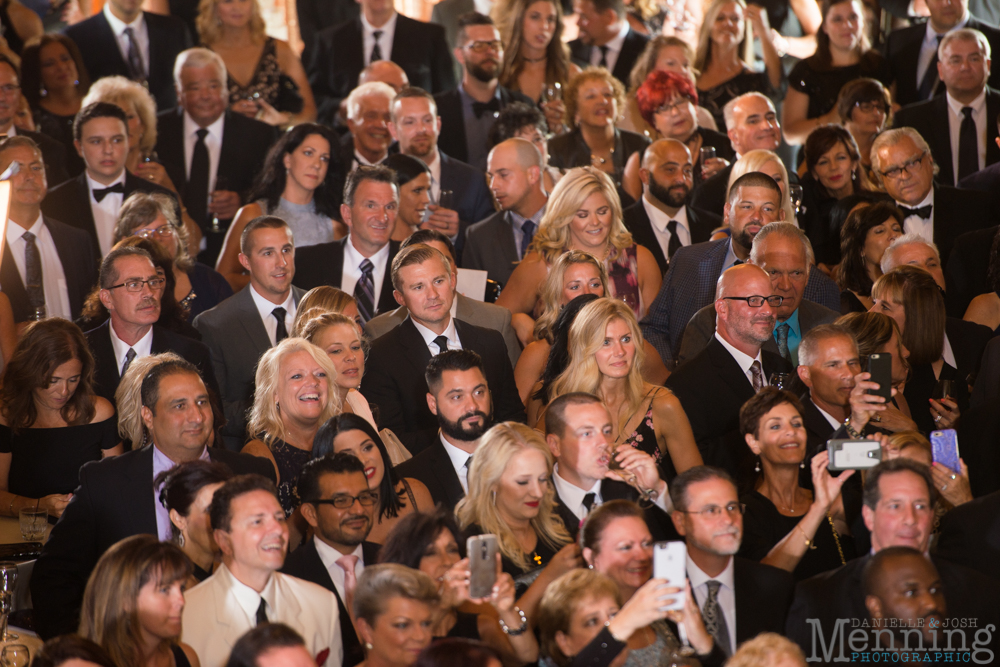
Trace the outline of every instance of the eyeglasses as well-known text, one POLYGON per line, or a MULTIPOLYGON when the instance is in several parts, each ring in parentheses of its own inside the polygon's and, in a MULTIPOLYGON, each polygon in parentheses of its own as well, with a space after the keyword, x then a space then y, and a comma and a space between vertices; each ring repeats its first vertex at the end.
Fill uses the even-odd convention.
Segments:
POLYGON ((665 103, 655 111, 658 114, 663 113, 668 115, 683 109, 690 101, 686 98, 682 97, 671 103, 665 103))
POLYGON ((883 177, 889 178, 894 180, 900 178, 904 171, 908 174, 912 173, 918 165, 920 165, 927 154, 926 150, 917 157, 905 162, 898 167, 895 167, 883 172, 881 172, 883 177))
POLYGON ((886 113, 886 105, 882 102, 876 102, 872 101, 864 102, 860 101, 855 103, 855 107, 864 112, 869 113, 875 110, 877 110, 882 113, 886 113))
POLYGON ((724 300, 734 300, 745 301, 751 308, 758 308, 762 307, 765 301, 772 307, 780 307, 783 301, 784 297, 777 295, 766 296, 756 295, 744 297, 723 297, 724 300))
POLYGON ((320 499, 304 501, 314 505, 332 505, 338 509, 348 509, 352 507, 356 501, 363 506, 368 507, 375 505, 378 501, 379 497, 379 493, 375 491, 363 491, 357 496, 353 496, 345 494, 338 494, 329 499, 320 499))
POLYGON ((14 94, 21 90, 21 87, 18 85, 11 84, 8 84, 0 86, 0 91, 5 96, 14 94))
POLYGON ((475 41, 466 45, 466 48, 478 54, 484 53, 490 50, 497 52, 500 52, 502 48, 502 41, 475 41))
POLYGON ((154 236, 157 236, 162 239, 166 239, 174 236, 174 229, 169 225, 164 225, 155 229, 141 229, 134 232, 132 236, 137 236, 144 239, 150 239, 154 236))
POLYGON ((158 277, 147 280, 131 280, 115 285, 111 286, 105 289, 111 290, 125 286, 127 292, 141 292, 143 285, 148 285, 152 291, 157 291, 163 288, 166 282, 164 278, 158 277))
POLYGON ((745 513, 746 505, 742 503, 734 503, 727 504, 724 508, 716 505, 709 505, 698 511, 691 511, 679 510, 683 513, 690 514, 703 514, 712 519, 717 519, 721 517, 724 511, 731 516, 738 515, 742 515, 745 513))

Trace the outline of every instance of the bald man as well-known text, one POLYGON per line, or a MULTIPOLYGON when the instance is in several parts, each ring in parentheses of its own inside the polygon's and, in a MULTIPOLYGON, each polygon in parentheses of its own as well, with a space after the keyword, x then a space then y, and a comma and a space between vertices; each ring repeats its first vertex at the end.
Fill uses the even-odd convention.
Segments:
POLYGON ((677 395, 688 417, 704 462, 724 469, 736 478, 739 474, 739 460, 749 451, 739 433, 739 413, 741 406, 763 386, 768 385, 768 378, 775 372, 791 373, 791 365, 779 355, 760 349, 773 335, 777 312, 783 298, 775 293, 768 275, 762 268, 748 264, 740 264, 725 271, 718 280, 715 299, 716 321, 715 335, 704 350, 682 365, 668 378, 666 385, 677 395))
POLYGON ((656 259, 662 273, 667 271, 669 260, 679 247, 709 241, 712 230, 722 226, 722 219, 719 215, 684 204, 693 188, 693 166, 691 152, 682 142, 672 139, 661 139, 650 145, 644 153, 639 175, 643 185, 643 198, 623 212, 624 222, 637 243, 649 249, 656 259))
POLYGON ((543 189, 543 159, 536 147, 526 139, 512 138, 498 144, 488 155, 487 174, 490 188, 501 210, 468 228, 466 235, 466 244, 463 256, 463 268, 486 270, 490 278, 505 286, 516 264, 524 257, 541 220, 547 201, 547 195, 543 189))
MULTIPOLYGON (((922 641, 925 647, 945 645, 946 637, 942 630, 947 610, 942 580, 932 561, 916 549, 904 546, 892 546, 873 555, 864 568, 862 578, 866 606, 874 628, 889 628, 898 647, 908 644, 911 649, 918 647, 922 641)), ((886 643, 884 633, 881 637, 883 648, 886 643)))
POLYGON ((398 65, 392 61, 384 60, 380 60, 372 63, 363 69, 359 76, 358 86, 371 82, 381 82, 387 84, 393 88, 397 93, 405 87, 409 86, 409 79, 405 71, 398 65))

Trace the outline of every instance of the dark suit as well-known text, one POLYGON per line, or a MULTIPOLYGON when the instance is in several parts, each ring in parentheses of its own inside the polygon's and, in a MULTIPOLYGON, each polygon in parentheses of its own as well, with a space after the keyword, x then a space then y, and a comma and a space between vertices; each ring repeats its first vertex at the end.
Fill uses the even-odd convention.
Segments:
MULTIPOLYGON (((951 135, 949 128, 949 109, 946 95, 940 95, 930 100, 906 106, 895 113, 893 121, 894 127, 910 127, 917 130, 930 146, 933 159, 940 169, 936 179, 940 183, 947 185, 956 185, 956 175, 953 166, 951 135)), ((1000 113, 1000 91, 987 87, 986 92, 986 145, 985 166, 1000 162, 1000 147, 996 142, 998 135, 996 119, 1000 113)))
POLYGON ((69 167, 69 158, 68 151, 73 149, 67 147, 59 141, 39 132, 32 132, 16 128, 16 135, 24 136, 32 139, 39 146, 45 167, 46 177, 47 182, 50 186, 59 184, 70 178, 69 167))
POLYGON ((938 557, 975 570, 986 576, 996 579, 999 575, 996 564, 1000 561, 1000 492, 994 492, 952 509, 941 518, 940 531, 935 552, 938 557))
MULTIPOLYGON (((722 467, 738 478, 740 461, 750 452, 739 432, 739 411, 743 404, 755 394, 751 383, 732 355, 714 336, 708 346, 692 359, 679 367, 671 374, 665 384, 679 399, 689 420, 704 464, 722 467)), ((773 372, 791 372, 791 365, 779 356, 763 350, 761 356, 765 381, 773 372)))
MULTIPOLYGON (((85 585, 97 560, 111 546, 120 540, 136 534, 157 534, 153 486, 153 448, 148 446, 119 456, 88 463, 80 469, 80 483, 65 511, 53 529, 35 565, 30 582, 37 631, 44 638, 75 632, 85 585)), ((218 448, 208 448, 210 459, 227 464, 236 474, 255 473, 275 480, 274 467, 265 459, 234 453, 218 448)))
MULTIPOLYGON (((651 503, 641 503, 645 506, 643 511, 645 521, 649 529, 654 541, 671 541, 683 539, 677 532, 669 515, 658 506, 651 503)), ((638 491, 633 487, 621 481, 613 479, 605 479, 601 481, 600 494, 603 502, 620 499, 640 503, 638 491)), ((575 514, 571 509, 567 507, 559 495, 558 488, 553 485, 556 490, 556 500, 555 511, 563 521, 572 538, 576 542, 583 519, 575 514)))
POLYGON ((438 435, 421 451, 409 459, 399 464, 394 468, 397 478, 409 477, 421 481, 427 488, 435 505, 441 504, 453 511, 458 502, 466 495, 449 456, 438 435))
MULTIPOLYGON (((438 139, 438 148, 451 157, 464 162, 469 163, 469 139, 466 135, 464 119, 462 96, 459 90, 455 89, 435 95, 438 113, 442 123, 442 132, 438 139)), ((508 89, 498 84, 499 103, 501 109, 514 102, 521 102, 533 107, 533 102, 523 94, 508 89)), ((487 146, 487 136, 473 137, 482 146, 487 146)))
MULTIPOLYGON (((365 380, 361 388, 363 394, 370 403, 378 406, 381 418, 380 425, 393 431, 411 453, 415 455, 430 445, 437 436, 438 422, 427 406, 426 395, 428 391, 424 375, 431 353, 411 319, 407 318, 402 324, 373 342, 367 363, 365 380)), ((525 421, 525 412, 516 389, 512 370, 503 339, 499 332, 483 328, 455 319, 456 331, 464 349, 471 349, 481 356, 485 375, 493 399, 494 421, 525 421)))
MULTIPOLYGON (((624 40, 612 73, 626 88, 629 84, 629 77, 634 64, 645 48, 650 38, 629 28, 624 40)), ((598 47, 585 44, 581 39, 577 38, 568 44, 570 51, 571 59, 582 68, 590 67, 591 63, 591 52, 598 47)))
POLYGON ((736 632, 735 643, 739 645, 763 632, 773 632, 781 634, 784 630, 787 613, 792 602, 794 591, 794 580, 791 574, 783 570, 746 559, 739 556, 734 556, 734 585, 736 604, 736 632))
MULTIPOLYGON (((945 265, 946 291, 945 298, 948 315, 955 317, 963 317, 968 306, 974 297, 991 291, 987 285, 987 277, 991 261, 990 256, 994 237, 999 229, 997 225, 963 233, 954 240, 951 253, 945 265)), ((1000 198, 991 206, 991 210, 999 210, 1000 198)), ((996 190, 1000 193, 1000 181, 996 190)))
MULTIPOLYGON (((327 569, 320 558, 315 545, 314 537, 288 555, 281 572, 319 585, 334 593, 337 598, 344 658, 342 663, 343 667, 353 667, 364 660, 364 651, 350 619, 351 617, 327 569)), ((362 545, 362 562, 366 567, 377 563, 381 545, 365 541, 362 545)))
MULTIPOLYGON (((668 268, 669 262, 657 237, 642 200, 623 210, 623 222, 637 244, 644 246, 653 254, 660 268, 661 273, 665 274, 668 268)), ((722 225, 722 217, 713 213, 685 206, 686 213, 691 239, 691 244, 709 241, 712 231, 722 225)))
MULTIPOLYGON (((318 122, 333 124, 338 115, 339 104, 356 86, 365 62, 363 28, 360 17, 317 31, 307 66, 310 84, 318 106, 318 122)), ((411 86, 419 87, 433 94, 456 88, 456 83, 452 59, 446 42, 443 28, 437 25, 425 23, 397 14, 392 44, 380 44, 383 57, 399 65, 406 73, 411 86)))
POLYGON ((360 14, 360 4, 352 0, 297 0, 296 5, 301 37, 305 46, 299 60, 303 63, 309 63, 311 59, 312 48, 318 32, 326 28, 339 25, 345 22, 357 19, 360 14))
MULTIPOLYGON (((43 214, 43 220, 51 235, 64 272, 72 319, 79 317, 85 301, 92 288, 97 281, 98 271, 90 238, 83 232, 43 214)), ((34 310, 30 305, 25 287, 9 246, 5 241, 3 249, 3 261, 0 270, 0 288, 9 298, 14 316, 14 321, 18 323, 34 319, 34 310)))
POLYGON ((462 263, 463 268, 487 271, 489 279, 494 280, 502 286, 506 285, 513 271, 520 259, 519 250, 516 246, 509 211, 498 211, 466 229, 462 263))
MULTIPOLYGON (((296 271, 292 283, 304 291, 323 285, 341 288, 345 246, 349 241, 349 236, 341 239, 327 243, 304 247, 296 249, 296 271)), ((391 276, 391 266, 395 257, 399 250, 400 241, 389 241, 389 252, 376 309, 377 313, 389 312, 400 305, 394 300, 391 276)))
MULTIPOLYGON (((173 75, 173 67, 178 54, 192 46, 191 38, 183 21, 175 17, 143 12, 143 19, 147 28, 149 40, 149 62, 145 63, 148 73, 148 89, 155 99, 158 109, 171 109, 177 104, 173 75)), ((122 55, 113 31, 102 10, 87 19, 66 28, 63 32, 76 43, 83 58, 83 63, 92 81, 117 74, 129 78, 129 69, 122 55)))
MULTIPOLYGON (((801 417, 807 434, 806 457, 809 461, 817 452, 826 450, 826 443, 840 427, 833 427, 813 402, 808 392, 799 398, 803 408, 801 417)), ((809 472, 808 463, 804 472, 809 472)))
POLYGON ((449 156, 443 151, 439 149, 441 185, 441 190, 449 190, 453 192, 453 208, 458 214, 461 223, 458 236, 454 242, 457 260, 461 265, 466 232, 468 228, 473 222, 482 220, 495 212, 492 194, 487 187, 484 173, 468 164, 449 156))

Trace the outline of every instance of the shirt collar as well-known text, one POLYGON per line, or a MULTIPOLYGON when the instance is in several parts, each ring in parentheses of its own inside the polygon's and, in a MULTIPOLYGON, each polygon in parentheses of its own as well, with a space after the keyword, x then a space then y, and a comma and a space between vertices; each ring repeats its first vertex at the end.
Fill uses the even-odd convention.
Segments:
MULTIPOLYGON (((336 549, 323 541, 314 537, 314 545, 321 560, 328 570, 332 567, 337 566, 335 562, 345 555, 336 549)), ((359 562, 364 563, 362 543, 359 543, 353 552, 347 555, 353 555, 357 557, 359 562)))
POLYGON ((945 333, 942 354, 942 360, 954 368, 958 367, 953 350, 947 335, 945 333))
POLYGON ((716 332, 715 337, 730 353, 737 362, 744 373, 749 372, 751 366, 754 361, 761 362, 761 369, 763 374, 763 369, 761 355, 759 349, 756 357, 751 357, 733 346, 716 332))
POLYGON ((587 493, 594 493, 596 498, 601 498, 601 488, 603 480, 597 480, 593 486, 589 489, 583 489, 568 481, 559 473, 559 465, 557 461, 554 467, 553 481, 560 499, 564 505, 576 513, 575 509, 582 505, 584 497, 587 493))
POLYGON ((466 463, 471 454, 461 449, 447 441, 443 434, 439 433, 439 438, 452 463, 453 467, 457 470, 461 470, 466 463))
MULTIPOLYGON (((412 315, 410 319, 427 346, 430 346, 438 335, 412 318, 412 315)), ((448 325, 441 335, 443 335, 448 339, 451 344, 457 344, 458 340, 457 331, 455 325, 455 318, 450 316, 448 325)))
POLYGON ((839 429, 842 423, 827 412, 821 407, 812 399, 810 394, 810 401, 834 429, 839 429))
POLYGON ((947 103, 952 113, 957 116, 962 116, 962 111, 963 107, 968 106, 973 108, 975 113, 979 113, 985 111, 986 107, 986 84, 981 92, 973 101, 968 104, 964 104, 954 99, 950 93, 946 93, 947 103))
POLYGON ((104 189, 119 184, 119 183, 124 184, 126 177, 126 169, 123 167, 119 176, 112 183, 105 185, 96 181, 85 171, 85 177, 92 198, 94 189, 104 189))
POLYGON ((235 599, 239 605, 247 614, 251 624, 256 624, 256 616, 262 597, 266 602, 269 619, 275 619, 273 604, 276 598, 275 583, 275 577, 273 573, 268 579, 263 591, 259 593, 244 583, 238 580, 224 563, 216 569, 214 577, 220 575, 231 580, 226 588, 235 599))
POLYGON ((734 584, 734 560, 731 556, 726 567, 718 576, 711 577, 701 570, 689 556, 687 558, 687 575, 691 585, 692 590, 706 583, 710 580, 715 580, 730 590, 735 591, 734 584))
POLYGON ((727 244, 727 251, 723 263, 722 272, 733 267, 738 259, 734 251, 731 237, 730 237, 727 244))
MULTIPOLYGON (((153 465, 154 477, 161 472, 172 469, 177 464, 164 453, 153 443, 153 465)), ((204 461, 210 461, 207 445, 197 459, 204 461)))
POLYGON ((788 324, 792 333, 793 332, 798 338, 801 338, 801 329, 798 314, 799 312, 798 307, 785 322, 775 324, 788 324))
POLYGON ((440 151, 439 149, 435 151, 435 159, 426 163, 432 174, 432 177, 437 183, 440 187, 441 175, 441 166, 440 151))
POLYGON ((286 311, 286 315, 290 315, 294 316, 295 310, 295 303, 293 291, 289 289, 289 294, 281 304, 275 304, 265 298, 256 291, 251 283, 249 286, 251 297, 263 321, 272 316, 273 310, 278 307, 283 307, 286 311))
MULTIPOLYGON (((929 192, 922 201, 918 203, 915 206, 907 208, 919 208, 924 206, 929 205, 933 206, 934 200, 934 188, 933 183, 929 192)), ((895 202, 901 206, 907 206, 899 202, 895 202)))
POLYGON ((689 229, 686 211, 686 206, 681 206, 675 216, 671 218, 662 210, 650 202, 646 194, 642 195, 642 203, 651 223, 660 234, 666 233, 668 224, 671 220, 675 220, 678 224, 686 229, 689 229))
MULTIPOLYGON (((130 345, 121 340, 117 335, 113 325, 113 321, 109 321, 109 330, 116 361, 124 359, 129 349, 133 349, 136 353, 137 358, 147 356, 151 353, 151 345, 153 334, 153 326, 150 325, 148 331, 134 345, 130 345)), ((118 364, 119 372, 122 364, 118 364)))
MULTIPOLYGON (((360 266, 360 263, 366 258, 357 249, 353 244, 350 232, 344 245, 347 264, 349 266, 360 266)), ((374 264, 382 264, 387 260, 389 252, 389 243, 387 243, 368 259, 374 264)))
POLYGON ((40 236, 44 228, 43 216, 40 212, 38 217, 31 227, 26 230, 16 223, 7 225, 6 237, 9 245, 21 238, 24 234, 29 232, 33 234, 37 240, 40 236))
POLYGON ((535 223, 537 229, 541 219, 544 215, 546 206, 544 204, 541 208, 528 218, 522 216, 512 209, 508 210, 510 217, 511 223, 516 225, 519 230, 528 219, 535 223))
POLYGON ((618 52, 621 50, 625 39, 630 29, 628 21, 626 19, 622 19, 618 34, 609 40, 605 45, 609 51, 618 52))
MULTIPOLYGON (((932 28, 930 19, 926 23, 925 39, 924 39, 926 43, 936 46, 938 33, 932 28)), ((952 29, 941 34, 943 35, 954 30, 960 29, 965 27, 971 15, 967 8, 964 15, 964 16, 952 29)))
POLYGON ((103 8, 104 16, 110 25, 113 32, 116 36, 120 36, 127 27, 131 27, 136 33, 142 28, 144 21, 144 13, 140 11, 137 17, 132 22, 127 24, 112 13, 110 7, 110 3, 106 3, 103 8))
MULTIPOLYGON (((210 136, 218 137, 221 140, 223 134, 225 117, 225 111, 215 121, 205 128, 210 136)), ((193 136, 201 128, 186 111, 183 114, 184 137, 188 137, 193 136)))

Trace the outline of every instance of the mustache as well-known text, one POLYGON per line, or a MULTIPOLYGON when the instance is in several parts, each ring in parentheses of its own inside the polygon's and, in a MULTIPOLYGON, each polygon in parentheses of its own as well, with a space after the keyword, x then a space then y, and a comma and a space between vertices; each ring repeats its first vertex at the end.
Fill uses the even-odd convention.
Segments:
POLYGON ((479 417, 485 422, 488 418, 488 414, 478 410, 469 412, 459 417, 458 422, 462 422, 468 419, 475 417, 479 417))

